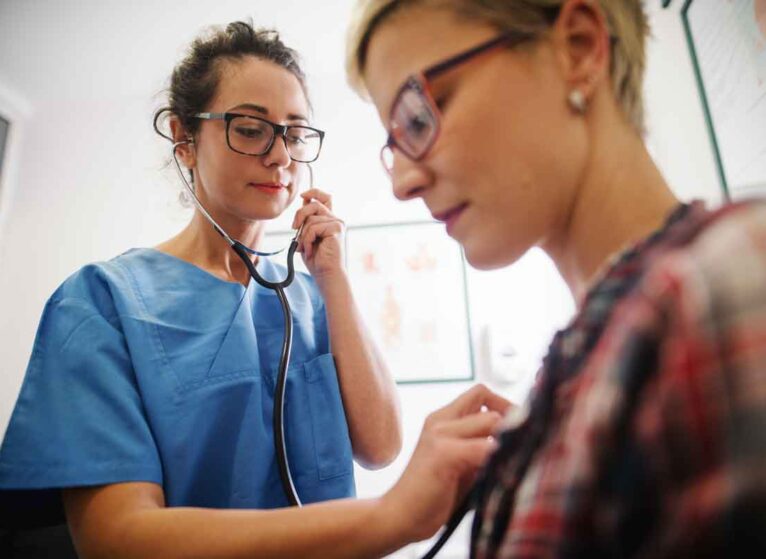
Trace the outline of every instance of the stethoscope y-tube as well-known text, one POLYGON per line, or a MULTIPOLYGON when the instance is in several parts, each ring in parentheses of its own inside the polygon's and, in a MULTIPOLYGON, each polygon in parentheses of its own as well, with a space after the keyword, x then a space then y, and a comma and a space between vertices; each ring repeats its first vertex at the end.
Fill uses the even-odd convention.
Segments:
POLYGON ((275 291, 282 307, 285 327, 283 337, 283 342, 274 396, 273 425, 274 441, 280 478, 285 494, 291 506, 301 506, 302 504, 298 496, 290 471, 285 439, 284 422, 284 407, 287 375, 292 343, 292 317, 288 301, 284 290, 292 281, 294 276, 293 257, 298 244, 295 237, 290 244, 287 257, 288 267, 288 274, 282 282, 269 282, 263 279, 257 271, 248 253, 243 245, 237 241, 232 247, 246 265, 251 276, 261 285, 275 291))
MULTIPOLYGON (((178 175, 196 207, 220 235, 224 238, 246 266, 250 275, 258 284, 275 292, 280 302, 284 318, 285 328, 274 398, 273 423, 273 431, 275 450, 281 482, 286 498, 291 506, 302 506, 291 475, 285 440, 284 413, 287 374, 292 344, 292 317, 288 301, 284 289, 290 285, 294 278, 294 257, 303 226, 298 229, 287 250, 287 274, 282 281, 274 282, 264 279, 258 272, 250 256, 271 256, 277 254, 282 250, 269 253, 257 251, 246 246, 239 241, 230 237, 205 209, 191 186, 185 177, 177 158, 176 151, 182 145, 193 143, 191 139, 172 144, 172 155, 178 175)), ((313 170, 310 164, 307 164, 310 176, 310 182, 313 189, 313 170)))

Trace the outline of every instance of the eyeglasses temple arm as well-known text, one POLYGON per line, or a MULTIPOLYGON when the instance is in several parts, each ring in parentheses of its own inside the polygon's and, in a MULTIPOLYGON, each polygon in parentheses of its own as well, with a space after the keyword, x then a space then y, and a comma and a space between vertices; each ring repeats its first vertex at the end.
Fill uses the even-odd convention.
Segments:
POLYGON ((426 69, 422 75, 428 80, 453 67, 485 51, 507 42, 512 45, 520 43, 533 37, 526 33, 516 33, 508 31, 493 39, 479 45, 468 51, 464 52, 444 61, 426 69))

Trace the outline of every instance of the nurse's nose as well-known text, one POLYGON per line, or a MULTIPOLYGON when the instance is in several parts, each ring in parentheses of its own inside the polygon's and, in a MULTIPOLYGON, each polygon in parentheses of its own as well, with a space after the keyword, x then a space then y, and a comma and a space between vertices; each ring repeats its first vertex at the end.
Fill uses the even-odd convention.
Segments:
POLYGON ((288 167, 291 163, 291 159, 287 147, 285 135, 276 134, 272 144, 268 152, 263 155, 263 161, 266 166, 276 166, 281 168, 288 167))

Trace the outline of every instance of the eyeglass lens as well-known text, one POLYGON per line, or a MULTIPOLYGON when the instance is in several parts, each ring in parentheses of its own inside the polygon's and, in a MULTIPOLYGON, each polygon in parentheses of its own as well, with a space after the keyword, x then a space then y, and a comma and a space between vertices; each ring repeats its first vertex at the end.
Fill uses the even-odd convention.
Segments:
MULTIPOLYGON (((254 117, 236 116, 230 121, 228 129, 228 141, 231 148, 241 153, 249 155, 262 155, 269 150, 274 140, 275 131, 272 125, 265 121, 254 117)), ((285 134, 284 140, 289 155, 292 160, 303 162, 311 162, 317 158, 321 147, 321 136, 316 130, 307 127, 297 126, 289 126, 285 134)))
MULTIPOLYGON (((397 100, 392 111, 391 120, 392 133, 397 147, 410 157, 416 159, 422 156, 434 141, 437 131, 437 116, 425 95, 419 88, 409 87, 403 90, 397 100)), ((384 164, 390 172, 393 164, 393 154, 389 153, 382 156, 384 164)))

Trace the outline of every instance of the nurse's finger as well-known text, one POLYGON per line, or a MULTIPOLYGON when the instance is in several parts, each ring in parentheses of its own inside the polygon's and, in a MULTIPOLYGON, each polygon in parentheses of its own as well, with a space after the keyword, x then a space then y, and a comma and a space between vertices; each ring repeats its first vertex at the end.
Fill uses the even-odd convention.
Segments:
POLYGON ((300 240, 302 244, 310 244, 322 238, 340 234, 345 230, 345 224, 340 220, 333 216, 310 216, 307 220, 302 232, 300 240))
POLYGON ((456 454, 458 454, 464 465, 461 477, 473 476, 479 468, 485 465, 490 455, 496 451, 498 447, 498 442, 494 439, 483 437, 474 438, 456 441, 455 450, 456 454))
POLYGON ((297 210, 293 221, 292 228, 297 229, 309 216, 314 215, 335 216, 329 208, 319 201, 313 200, 297 210))
POLYGON ((481 412, 462 417, 457 419, 442 421, 433 426, 434 433, 438 435, 464 439, 464 438, 487 437, 494 434, 503 417, 500 413, 493 411, 481 412))
POLYGON ((320 241, 325 238, 336 236, 341 236, 345 228, 345 224, 336 218, 320 216, 312 216, 309 221, 307 226, 304 227, 301 237, 300 242, 304 255, 309 259, 313 252, 312 248, 315 242, 320 241))
POLYGON ((448 419, 461 417, 468 414, 475 413, 485 408, 491 411, 495 411, 503 415, 509 411, 512 406, 511 402, 492 391, 482 384, 477 384, 454 400, 450 404, 430 414, 437 419, 448 419))
POLYGON ((328 193, 319 189, 313 188, 299 194, 303 199, 305 204, 313 199, 319 201, 328 208, 332 210, 332 196, 328 193))

